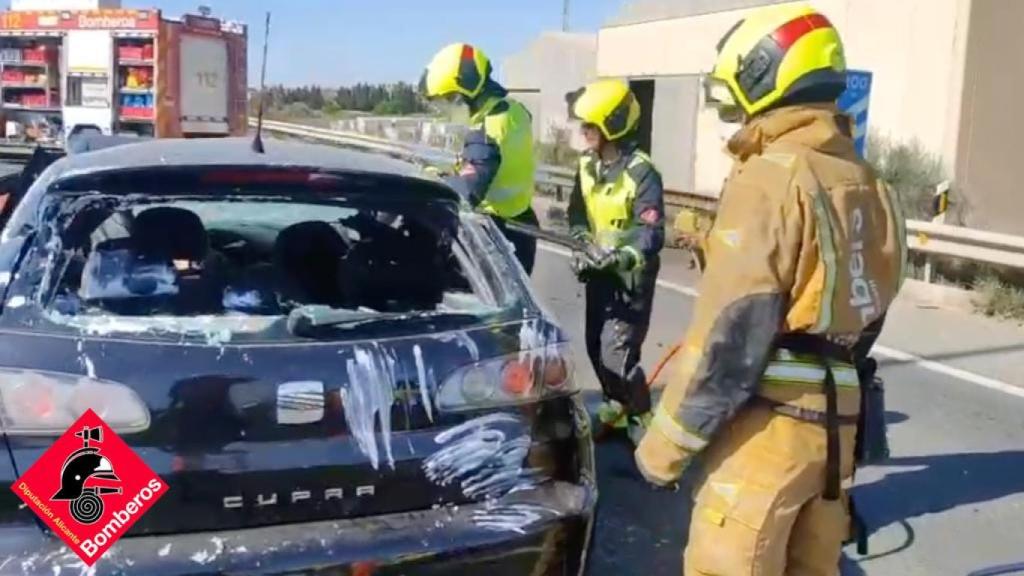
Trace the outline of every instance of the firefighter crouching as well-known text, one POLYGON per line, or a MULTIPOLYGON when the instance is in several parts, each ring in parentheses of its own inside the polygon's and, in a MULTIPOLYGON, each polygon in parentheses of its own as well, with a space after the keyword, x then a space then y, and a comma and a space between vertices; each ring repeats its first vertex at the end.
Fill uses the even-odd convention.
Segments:
POLYGON ((532 118, 528 110, 519 102, 507 97, 507 91, 491 77, 492 65, 482 51, 468 44, 454 43, 437 52, 426 68, 424 80, 427 98, 445 99, 467 105, 471 114, 471 129, 466 135, 456 170, 467 192, 470 204, 491 216, 515 249, 517 258, 527 273, 532 273, 536 251, 536 238, 508 229, 503 223, 508 220, 534 226, 538 226, 538 219, 532 207, 535 166, 533 143, 532 118))
POLYGON ((579 278, 586 283, 586 349, 604 393, 605 400, 598 411, 599 425, 595 435, 599 439, 612 430, 626 430, 633 442, 638 442, 651 418, 651 400, 645 374, 640 365, 641 348, 647 334, 664 238, 664 207, 661 177, 648 156, 638 148, 635 135, 640 115, 640 107, 634 95, 624 82, 609 80, 594 82, 570 96, 570 114, 582 122, 588 150, 581 158, 568 211, 571 230, 576 239, 589 242, 600 250, 600 256, 577 254, 573 261, 573 268, 579 278))
POLYGON ((693 317, 653 420, 635 453, 639 471, 654 485, 673 485, 696 454, 703 453, 704 469, 698 485, 684 563, 686 575, 836 575, 843 543, 850 537, 851 517, 846 489, 852 481, 861 397, 856 366, 867 353, 901 284, 906 258, 904 222, 898 201, 855 153, 848 117, 839 114, 834 102, 845 89, 845 58, 839 34, 826 17, 805 6, 789 4, 755 10, 720 41, 716 65, 705 81, 705 97, 724 121, 744 124, 726 145, 735 163, 723 189, 716 220, 707 240, 707 261, 693 317))

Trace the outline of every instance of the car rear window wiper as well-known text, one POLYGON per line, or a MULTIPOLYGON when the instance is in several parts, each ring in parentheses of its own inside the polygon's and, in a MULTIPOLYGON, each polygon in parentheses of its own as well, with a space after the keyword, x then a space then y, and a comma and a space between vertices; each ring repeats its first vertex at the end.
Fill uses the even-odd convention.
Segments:
POLYGON ((307 305, 295 308, 289 314, 287 320, 287 329, 292 335, 304 337, 315 337, 336 328, 349 328, 373 323, 388 322, 413 322, 427 320, 437 320, 467 322, 474 322, 480 319, 471 313, 461 313, 434 311, 394 312, 381 312, 335 308, 323 305, 307 305))

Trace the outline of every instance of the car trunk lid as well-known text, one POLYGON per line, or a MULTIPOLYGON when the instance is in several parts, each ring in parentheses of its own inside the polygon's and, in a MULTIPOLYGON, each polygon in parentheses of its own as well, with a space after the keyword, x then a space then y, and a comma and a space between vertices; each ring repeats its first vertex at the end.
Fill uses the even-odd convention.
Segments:
MULTIPOLYGON (((170 487, 161 499, 131 530, 135 534, 231 529, 281 523, 377 515, 454 504, 502 493, 530 475, 520 467, 530 444, 530 420, 519 414, 488 420, 488 429, 519 442, 506 447, 501 466, 464 485, 464 469, 438 455, 458 433, 449 432, 467 417, 441 414, 433 403, 437 387, 452 371, 482 358, 518 351, 520 324, 360 342, 312 342, 287 346, 216 346, 134 341, 103 337, 67 338, 5 333, 0 351, 0 366, 16 365, 25 370, 83 374, 130 387, 148 408, 152 421, 145 431, 120 435, 170 487)), ((50 446, 51 438, 13 437, 9 439, 14 464, 21 474, 50 446)))

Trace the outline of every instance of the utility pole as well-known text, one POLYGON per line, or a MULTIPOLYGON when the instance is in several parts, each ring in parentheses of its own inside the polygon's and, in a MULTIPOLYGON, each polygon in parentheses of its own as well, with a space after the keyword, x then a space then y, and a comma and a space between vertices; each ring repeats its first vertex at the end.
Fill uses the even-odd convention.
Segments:
POLYGON ((570 25, 569 21, 570 17, 570 6, 571 0, 563 0, 563 13, 562 32, 568 32, 570 25))

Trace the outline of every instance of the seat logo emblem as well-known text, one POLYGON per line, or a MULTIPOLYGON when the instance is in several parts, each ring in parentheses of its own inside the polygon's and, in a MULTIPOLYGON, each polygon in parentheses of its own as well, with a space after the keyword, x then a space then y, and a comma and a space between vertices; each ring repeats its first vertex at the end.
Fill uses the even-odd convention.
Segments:
POLYGON ((277 389, 276 408, 277 423, 285 425, 297 425, 313 423, 320 421, 324 418, 325 400, 323 383, 318 381, 294 381, 280 384, 277 389))

